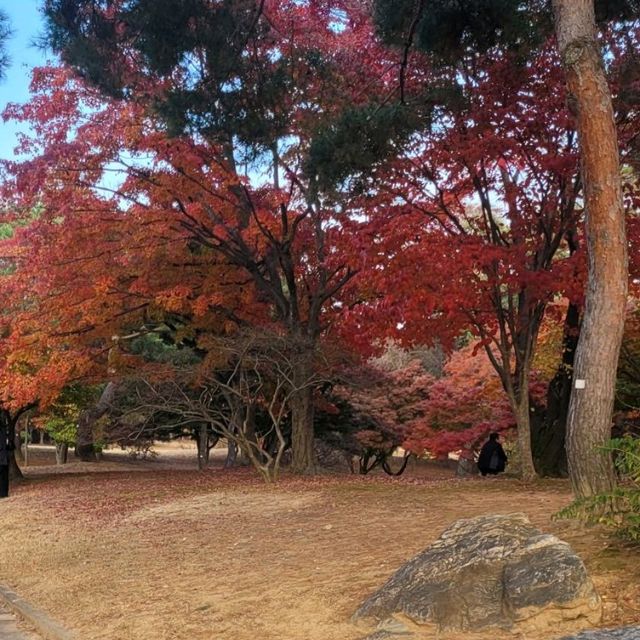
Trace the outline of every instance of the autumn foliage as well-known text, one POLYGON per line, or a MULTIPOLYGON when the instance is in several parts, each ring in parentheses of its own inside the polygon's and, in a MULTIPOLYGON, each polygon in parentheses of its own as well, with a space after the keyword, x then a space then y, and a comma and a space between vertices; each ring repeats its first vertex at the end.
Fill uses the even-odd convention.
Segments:
MULTIPOLYGON (((336 372, 336 393, 358 413, 371 416, 379 428, 359 430, 359 444, 389 451, 400 444, 413 453, 438 456, 476 445, 492 430, 517 432, 526 474, 533 474, 530 440, 531 409, 541 405, 561 347, 566 301, 580 307, 586 270, 581 182, 575 122, 554 43, 542 37, 525 61, 516 51, 500 47, 468 57, 456 68, 438 65, 423 51, 398 49, 381 39, 364 2, 233 3, 196 15, 171 17, 184 40, 161 48, 152 33, 140 39, 136 30, 151 28, 125 3, 114 3, 109 11, 81 1, 54 26, 53 43, 62 53, 62 64, 34 70, 30 102, 7 107, 4 116, 31 128, 21 139, 16 160, 3 165, 3 267, 0 276, 4 305, 0 351, 1 403, 14 411, 36 402, 45 410, 70 383, 102 384, 137 377, 153 381, 175 379, 175 364, 151 359, 131 346, 138 337, 150 335, 195 355, 185 379, 195 387, 219 368, 219 343, 247 333, 278 335, 308 357, 296 358, 285 417, 297 472, 313 472, 314 409, 322 396, 320 386, 302 383, 313 378, 314 354, 343 351, 363 372, 390 337, 402 345, 443 344, 449 359, 440 377, 426 371, 419 361, 374 377, 369 385, 342 386, 336 372), (238 28, 219 34, 214 17, 231 21, 238 28), (78 33, 84 34, 86 51, 72 46, 78 33), (216 64, 207 65, 195 55, 204 50, 216 64), (236 56, 222 56, 221 43, 236 56)), ((617 95, 621 149, 629 164, 623 176, 628 210, 637 208, 635 76, 629 75, 637 33, 602 32, 611 55, 608 70, 617 95)), ((48 15, 62 16, 53 0, 46 3, 48 15)), ((631 243, 635 246, 637 224, 631 219, 631 243)))

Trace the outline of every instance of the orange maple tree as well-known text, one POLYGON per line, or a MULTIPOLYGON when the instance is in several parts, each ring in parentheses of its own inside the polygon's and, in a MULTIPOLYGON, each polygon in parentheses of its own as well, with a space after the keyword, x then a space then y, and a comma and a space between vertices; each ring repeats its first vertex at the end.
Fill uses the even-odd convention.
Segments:
POLYGON ((350 250, 350 239, 360 223, 350 212, 350 201, 334 192, 324 192, 305 163, 310 140, 323 121, 357 96, 363 83, 384 85, 384 65, 371 50, 366 69, 352 63, 372 31, 363 9, 351 10, 348 19, 314 5, 270 2, 256 18, 261 27, 251 31, 243 45, 256 59, 241 71, 247 120, 228 131, 173 130, 154 106, 178 92, 182 77, 156 74, 138 60, 122 59, 120 79, 132 91, 113 98, 80 77, 68 66, 35 70, 30 104, 9 106, 4 116, 31 124, 33 135, 23 137, 20 150, 29 160, 7 164, 4 189, 6 220, 16 227, 4 248, 17 267, 3 279, 4 292, 11 301, 12 328, 5 346, 8 352, 43 358, 33 396, 55 395, 65 381, 119 374, 109 361, 124 343, 123 338, 148 331, 171 332, 173 340, 187 342, 206 354, 215 347, 215 337, 249 327, 289 335, 292 349, 307 350, 292 384, 301 390, 291 395, 293 468, 302 472, 313 469, 313 392, 299 381, 308 378, 317 345, 343 311, 335 298, 359 269, 363 258, 350 250), (281 75, 283 64, 288 74, 272 111, 254 101, 281 75), (56 379, 47 380, 47 367, 56 372, 56 379))

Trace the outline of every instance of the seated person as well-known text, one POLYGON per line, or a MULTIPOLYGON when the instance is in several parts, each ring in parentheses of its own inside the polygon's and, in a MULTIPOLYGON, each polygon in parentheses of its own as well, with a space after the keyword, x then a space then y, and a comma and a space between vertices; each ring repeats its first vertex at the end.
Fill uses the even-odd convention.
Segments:
POLYGON ((483 476, 490 475, 496 475, 504 471, 507 463, 507 457, 502 446, 499 441, 499 434, 494 432, 490 434, 489 439, 483 446, 480 453, 477 464, 479 471, 483 476))

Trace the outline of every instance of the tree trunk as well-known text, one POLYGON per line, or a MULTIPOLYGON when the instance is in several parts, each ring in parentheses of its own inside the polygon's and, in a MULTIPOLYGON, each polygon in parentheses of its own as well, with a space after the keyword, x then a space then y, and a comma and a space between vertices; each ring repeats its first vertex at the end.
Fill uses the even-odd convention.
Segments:
POLYGON ((93 432, 92 428, 93 424, 89 417, 89 411, 81 413, 78 423, 78 430, 77 441, 75 447, 75 455, 85 462, 95 462, 97 459, 94 447, 93 432))
POLYGON ((202 471, 208 467, 209 459, 209 437, 207 425, 206 423, 201 423, 198 428, 197 439, 197 448, 198 470, 202 471))
POLYGON ((16 432, 16 420, 9 415, 7 417, 7 424, 8 438, 9 442, 17 443, 17 446, 11 451, 9 451, 9 476, 12 481, 22 480, 24 476, 16 460, 16 450, 20 448, 20 443, 17 439, 18 434, 16 432))
POLYGON ((252 442, 257 445, 255 437, 255 424, 253 420, 251 410, 237 397, 230 395, 226 398, 231 412, 232 411, 230 432, 227 437, 227 456, 224 464, 224 468, 232 468, 238 466, 247 466, 252 464, 249 454, 245 449, 251 446, 248 442, 252 442))
POLYGON ((310 383, 313 374, 311 356, 295 363, 294 376, 295 391, 291 396, 292 446, 292 463, 291 468, 294 473, 304 475, 313 475, 316 471, 316 465, 314 447, 314 415, 313 388, 310 383))
POLYGON ((259 449, 260 449, 256 433, 256 425, 255 421, 256 407, 254 403, 247 405, 241 406, 240 411, 240 428, 243 436, 240 442, 240 455, 237 460, 237 464, 241 466, 249 466, 253 464, 251 457, 251 452, 260 459, 259 449), (242 444, 244 441, 244 447, 242 444))
POLYGON ((25 460, 24 455, 24 446, 23 441, 18 432, 17 431, 14 441, 14 447, 15 455, 16 459, 20 465, 23 465, 25 460))
POLYGON ((535 467, 538 473, 543 476, 564 477, 568 474, 566 451, 566 428, 573 376, 573 369, 579 333, 579 308, 574 304, 570 304, 567 309, 563 332, 563 342, 562 361, 554 377, 549 384, 546 400, 546 409, 539 419, 532 419, 532 441, 535 467))
POLYGON ((83 411, 80 415, 78 422, 78 426, 77 443, 75 449, 76 454, 82 461, 89 462, 93 462, 98 460, 94 445, 94 426, 97 420, 107 412, 114 396, 115 386, 113 382, 109 382, 102 393, 100 398, 96 404, 92 407, 83 411))
POLYGON ((224 465, 224 468, 231 468, 235 467, 237 458, 238 448, 236 442, 232 440, 228 439, 227 442, 227 454, 224 465))
POLYGON ((95 420, 92 419, 92 410, 83 410, 80 415, 78 421, 77 441, 75 447, 75 455, 85 462, 95 462, 97 459, 94 446, 93 427, 95 420))
POLYGON ((596 34, 593 0, 553 0, 559 52, 565 69, 570 100, 577 108, 577 128, 580 140, 586 217, 586 234, 589 264, 584 316, 575 360, 574 385, 570 402, 567 429, 567 450, 569 473, 576 498, 610 491, 616 484, 611 455, 600 449, 610 437, 617 365, 624 326, 628 274, 625 223, 621 187, 618 145, 610 91, 607 84, 596 34))
POLYGON ((67 463, 68 455, 68 443, 55 443, 56 455, 56 465, 62 465, 67 463))
POLYGON ((537 476, 533 461, 531 441, 531 424, 528 381, 527 379, 524 387, 518 392, 519 398, 511 400, 512 408, 516 422, 517 430, 517 434, 518 450, 520 458, 520 476, 522 480, 529 481, 534 480, 537 476))

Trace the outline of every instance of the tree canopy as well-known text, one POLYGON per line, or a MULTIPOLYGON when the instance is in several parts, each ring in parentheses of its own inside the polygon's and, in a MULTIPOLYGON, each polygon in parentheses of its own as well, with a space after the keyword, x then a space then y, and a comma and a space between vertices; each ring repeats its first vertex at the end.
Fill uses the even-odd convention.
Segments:
MULTIPOLYGON (((47 40, 62 62, 34 71, 30 102, 7 107, 4 115, 30 127, 20 140, 21 159, 3 165, 3 266, 0 282, 5 301, 0 348, 3 404, 14 412, 38 402, 42 410, 60 405, 76 384, 120 389, 124 409, 111 417, 122 425, 127 411, 154 425, 159 416, 238 444, 270 478, 273 464, 291 446, 296 472, 314 472, 316 441, 337 415, 364 428, 341 432, 350 451, 379 457, 400 444, 419 455, 443 455, 475 446, 494 427, 516 436, 525 478, 540 470, 537 434, 563 426, 587 278, 585 194, 577 114, 556 43, 548 3, 492 0, 375 3, 310 1, 47 0, 44 4, 47 40), (394 372, 380 372, 370 357, 385 352, 391 339, 398 348, 435 347, 446 352, 447 364, 437 373, 414 363, 394 372), (165 409, 151 417, 131 406, 133 399, 165 409)), ((637 243, 637 51, 640 34, 634 2, 600 3, 596 6, 624 171, 620 173, 633 248, 637 243)))

